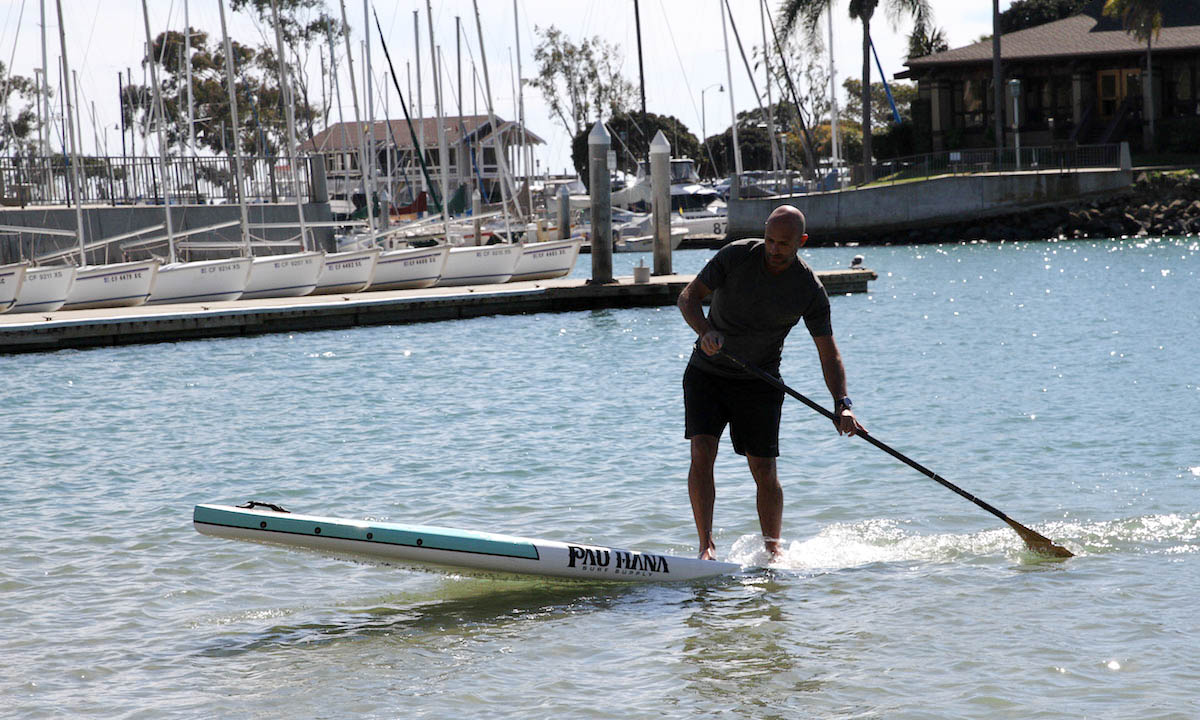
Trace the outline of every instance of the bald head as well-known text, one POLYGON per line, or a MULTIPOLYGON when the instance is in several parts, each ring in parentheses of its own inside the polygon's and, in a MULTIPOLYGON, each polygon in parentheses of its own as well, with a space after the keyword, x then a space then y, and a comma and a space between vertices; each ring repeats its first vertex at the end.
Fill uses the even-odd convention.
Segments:
POLYGON ((766 232, 771 235, 795 238, 798 244, 806 232, 806 221, 802 212, 796 207, 784 204, 778 207, 771 213, 766 222, 766 232))

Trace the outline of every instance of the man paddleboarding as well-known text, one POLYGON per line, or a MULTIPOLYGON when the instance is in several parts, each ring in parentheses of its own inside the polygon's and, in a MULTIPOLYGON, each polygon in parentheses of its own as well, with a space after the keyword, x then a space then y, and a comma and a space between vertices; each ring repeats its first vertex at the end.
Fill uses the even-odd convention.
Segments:
POLYGON ((699 337, 684 374, 685 436, 690 442, 689 494, 698 534, 701 559, 716 559, 712 530, 715 487, 713 471, 720 437, 728 424, 734 451, 746 458, 757 487, 757 510, 766 549, 773 559, 779 556, 783 506, 783 494, 776 467, 783 392, 751 374, 724 355, 723 351, 778 378, 783 343, 791 329, 803 318, 817 348, 824 379, 834 401, 837 433, 852 436, 863 430, 854 415, 846 387, 845 369, 833 335, 827 294, 811 267, 797 254, 808 238, 803 212, 785 204, 771 213, 765 225, 764 239, 736 241, 724 246, 681 293, 677 304, 685 320, 699 337), (706 318, 702 302, 711 295, 711 306, 706 318))

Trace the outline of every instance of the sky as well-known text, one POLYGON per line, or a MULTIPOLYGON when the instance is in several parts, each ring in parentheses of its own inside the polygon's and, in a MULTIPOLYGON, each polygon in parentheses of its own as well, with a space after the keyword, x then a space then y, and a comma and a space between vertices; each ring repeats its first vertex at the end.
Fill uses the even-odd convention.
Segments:
MULTIPOLYGON (((730 97, 737 112, 758 106, 730 29, 732 85, 726 67, 720 0, 639 0, 647 111, 677 117, 699 138, 702 124, 710 137, 730 126, 730 97)), ((516 24, 513 0, 478 0, 495 113, 504 118, 516 118, 517 45, 523 78, 534 76, 535 27, 556 27, 574 42, 596 35, 621 49, 623 75, 638 86, 638 58, 634 0, 516 0, 516 24)), ((136 0, 62 0, 69 66, 78 76, 85 153, 121 155, 117 75, 133 67, 135 84, 141 82, 140 62, 145 35, 141 3, 136 0)), ((425 0, 392 0, 374 3, 399 77, 404 78, 414 61, 413 12, 419 9, 423 112, 435 115, 425 0)), ((40 0, 0 0, 0 60, 18 74, 30 77, 42 66, 40 0)), ((461 17, 468 47, 478 67, 482 60, 471 0, 431 0, 434 36, 446 59, 445 101, 451 103, 455 92, 455 17, 461 17)), ((523 89, 527 127, 548 142, 534 151, 539 170, 557 173, 570 168, 570 138, 537 90, 523 89)), ((991 1, 932 0, 935 26, 943 29, 951 48, 969 44, 991 31, 991 1)), ((845 102, 841 82, 847 75, 861 76, 861 25, 849 19, 846 0, 835 0, 833 55, 841 102, 845 102)), ((904 69, 910 19, 894 26, 881 10, 872 22, 872 34, 887 78, 904 69)), ((746 50, 763 45, 758 0, 728 0, 746 50)), ((148 0, 151 35, 184 28, 185 0, 148 0)), ((275 43, 273 37, 247 13, 228 13, 231 37, 245 44, 275 43)), ((220 36, 217 0, 188 0, 187 11, 191 26, 220 36)), ((346 9, 352 29, 356 68, 361 77, 364 2, 348 0, 346 9)), ((56 68, 60 47, 54 0, 45 0, 49 64, 56 68)), ((387 66, 373 27, 370 49, 374 76, 381 79, 387 66)), ((343 115, 353 119, 348 76, 342 81, 343 115)), ((381 120, 385 101, 377 84, 376 117, 381 120)), ((305 71, 319 79, 319 66, 315 54, 305 71)), ((393 91, 385 102, 397 118, 399 104, 393 91)), ((334 15, 341 14, 337 0, 326 0, 334 15)), ((470 92, 464 92, 467 114, 471 114, 470 92)), ((464 78, 469 77, 468 58, 464 58, 464 78)), ((760 70, 756 86, 765 92, 760 70)), ((768 0, 773 11, 780 0, 768 0)), ((1012 0, 1001 0, 1002 11, 1012 0)))

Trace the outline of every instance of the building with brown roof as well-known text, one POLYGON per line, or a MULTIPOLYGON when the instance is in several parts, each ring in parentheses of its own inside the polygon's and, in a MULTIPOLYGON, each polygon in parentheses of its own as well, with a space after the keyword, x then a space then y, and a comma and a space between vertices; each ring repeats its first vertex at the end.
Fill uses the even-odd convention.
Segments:
MULTIPOLYGON (((1085 144, 1127 141, 1137 150, 1149 139, 1150 116, 1153 112, 1157 147, 1168 150, 1195 150, 1200 133, 1200 0, 1162 0, 1163 24, 1160 34, 1151 40, 1152 83, 1145 84, 1146 45, 1124 30, 1119 20, 1103 16, 1103 0, 1096 0, 1072 17, 1000 36, 1004 81, 1019 80, 1017 108, 1014 112, 1012 87, 1006 87, 1003 114, 1007 147, 1014 145, 1013 120, 1015 116, 1022 146, 1070 142, 1085 144)), ((907 61, 908 69, 896 77, 916 79, 920 95, 912 110, 919 147, 934 151, 993 146, 992 42, 988 40, 907 61)))
MULTIPOLYGON (((510 173, 525 164, 516 162, 523 148, 546 143, 543 139, 517 123, 498 117, 495 132, 487 115, 444 118, 450 193, 463 185, 473 184, 482 188, 485 198, 498 199, 500 171, 496 151, 502 151, 510 173)), ((398 202, 411 202, 425 186, 426 181, 418 160, 416 144, 424 148, 425 163, 436 193, 440 194, 441 168, 437 119, 426 118, 410 124, 401 118, 360 124, 367 145, 374 147, 375 172, 379 188, 388 187, 391 198, 398 202)), ((361 191, 362 184, 359 157, 359 123, 344 122, 333 124, 302 145, 302 151, 323 156, 332 200, 349 200, 351 194, 361 191)))

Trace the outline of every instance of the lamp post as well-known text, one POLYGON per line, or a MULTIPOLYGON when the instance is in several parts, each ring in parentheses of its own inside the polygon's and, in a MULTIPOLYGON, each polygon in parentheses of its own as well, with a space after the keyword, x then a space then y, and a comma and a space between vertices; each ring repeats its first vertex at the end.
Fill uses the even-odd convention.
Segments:
POLYGON ((709 156, 710 164, 712 166, 714 175, 716 174, 716 170, 715 163, 712 157, 711 150, 707 142, 706 125, 705 119, 706 111, 704 99, 704 95, 706 91, 715 87, 718 88, 718 92, 724 92, 723 84, 719 83, 715 83, 701 90, 702 133, 705 150, 709 156))
POLYGON ((1015 166, 1017 171, 1021 169, 1020 155, 1020 137, 1019 130, 1020 126, 1019 113, 1019 102, 1021 91, 1021 80, 1014 78, 1009 80, 1008 85, 1009 93, 1012 99, 1013 114, 1012 115, 1012 128, 1014 132, 1014 139, 1016 158, 1015 166))

